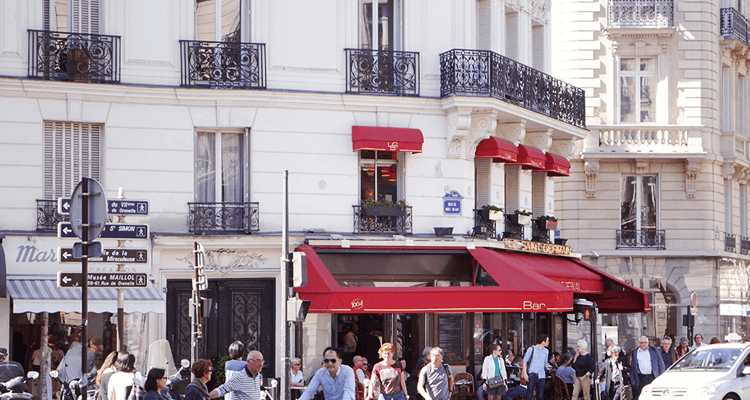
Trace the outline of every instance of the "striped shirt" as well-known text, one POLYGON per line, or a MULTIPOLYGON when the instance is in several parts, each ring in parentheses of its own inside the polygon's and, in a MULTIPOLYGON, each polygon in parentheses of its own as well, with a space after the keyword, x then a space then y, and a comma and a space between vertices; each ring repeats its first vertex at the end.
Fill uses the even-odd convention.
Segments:
POLYGON ((232 391, 235 400, 260 400, 261 398, 260 390, 262 385, 262 374, 258 373, 255 377, 251 377, 249 369, 245 368, 245 369, 234 374, 222 385, 215 389, 218 393, 218 398, 232 391))

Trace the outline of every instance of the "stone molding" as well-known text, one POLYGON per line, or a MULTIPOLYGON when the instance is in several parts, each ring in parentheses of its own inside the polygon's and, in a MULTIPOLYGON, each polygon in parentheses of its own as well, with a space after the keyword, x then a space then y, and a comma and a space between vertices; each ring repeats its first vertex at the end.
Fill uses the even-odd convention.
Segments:
POLYGON ((585 177, 585 186, 586 194, 587 198, 594 198, 596 194, 596 184, 597 176, 599 172, 600 168, 600 161, 597 159, 589 159, 585 161, 584 165, 585 177))

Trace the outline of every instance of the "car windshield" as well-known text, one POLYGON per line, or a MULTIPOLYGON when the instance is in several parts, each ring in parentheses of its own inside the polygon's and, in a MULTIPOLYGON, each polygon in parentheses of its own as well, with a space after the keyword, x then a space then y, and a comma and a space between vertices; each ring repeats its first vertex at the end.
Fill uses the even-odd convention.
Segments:
POLYGON ((729 369, 741 354, 743 349, 739 348, 713 348, 709 347, 704 349, 697 349, 687 355, 676 363, 672 368, 673 370, 684 369, 729 369))

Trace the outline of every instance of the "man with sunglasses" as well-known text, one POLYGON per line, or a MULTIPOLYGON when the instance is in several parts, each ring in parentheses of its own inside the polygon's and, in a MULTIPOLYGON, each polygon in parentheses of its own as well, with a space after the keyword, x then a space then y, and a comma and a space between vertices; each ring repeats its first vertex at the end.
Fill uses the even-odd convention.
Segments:
POLYGON ((311 400, 318 391, 321 387, 326 400, 355 400, 355 377, 353 369, 346 365, 342 365, 340 355, 339 349, 334 347, 327 347, 324 351, 323 367, 316 371, 311 380, 308 387, 302 395, 299 400, 311 400))
POLYGON ((223 396, 227 393, 232 392, 235 400, 260 400, 262 383, 263 378, 261 373, 264 363, 263 355, 258 351, 251 351, 247 357, 247 365, 243 371, 239 371, 235 373, 222 385, 210 392, 210 398, 217 398, 223 396))

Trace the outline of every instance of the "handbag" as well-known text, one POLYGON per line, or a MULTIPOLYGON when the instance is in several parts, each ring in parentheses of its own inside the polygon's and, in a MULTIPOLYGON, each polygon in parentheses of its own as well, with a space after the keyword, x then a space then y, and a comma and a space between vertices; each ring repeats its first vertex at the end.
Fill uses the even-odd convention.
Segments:
POLYGON ((497 388, 501 386, 504 386, 504 380, 502 376, 497 376, 490 378, 487 380, 487 384, 488 388, 493 389, 497 388))
POLYGON ((135 373, 133 373, 133 385, 126 388, 127 400, 143 400, 145 393, 144 388, 135 384, 135 373))
MULTIPOLYGON (((525 386, 528 384, 528 380, 524 379, 522 375, 521 378, 520 384, 524 386, 525 386)), ((534 353, 534 349, 532 346, 532 351, 530 359, 528 365, 531 365, 532 360, 533 362, 534 353)))

